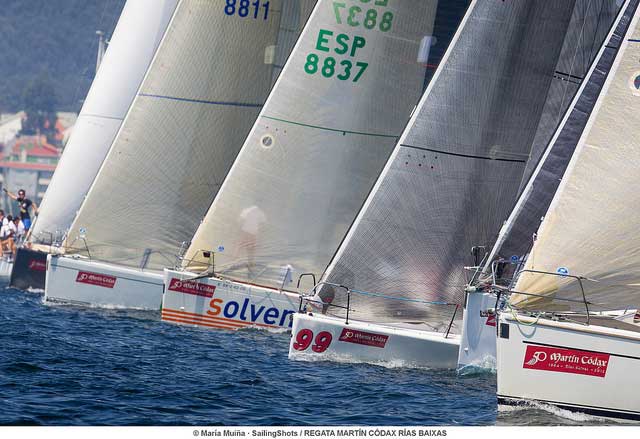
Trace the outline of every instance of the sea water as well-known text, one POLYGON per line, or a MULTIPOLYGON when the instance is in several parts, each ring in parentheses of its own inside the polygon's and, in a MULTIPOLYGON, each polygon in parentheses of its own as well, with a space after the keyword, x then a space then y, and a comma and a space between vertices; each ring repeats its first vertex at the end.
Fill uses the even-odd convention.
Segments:
POLYGON ((459 376, 453 371, 437 371, 326 362, 295 362, 287 359, 289 334, 246 329, 235 333, 177 326, 160 322, 159 313, 43 305, 42 295, 5 289, 0 291, 0 425, 320 425, 393 425, 397 426, 438 425, 600 425, 604 422, 597 418, 578 416, 539 406, 523 409, 498 411, 495 393, 496 375, 489 373, 459 376))

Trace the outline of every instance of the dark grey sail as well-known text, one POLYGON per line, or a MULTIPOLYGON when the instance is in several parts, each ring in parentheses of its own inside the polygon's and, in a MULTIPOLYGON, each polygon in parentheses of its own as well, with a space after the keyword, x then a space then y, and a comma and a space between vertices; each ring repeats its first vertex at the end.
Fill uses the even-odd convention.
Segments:
POLYGON ((620 11, 619 0, 577 0, 570 24, 547 97, 547 99, 534 140, 529 159, 520 188, 522 190, 534 171, 540 159, 591 66, 620 11))
POLYGON ((491 254, 490 261, 498 257, 522 257, 528 253, 533 244, 533 238, 553 198, 588 121, 621 45, 623 36, 629 27, 631 19, 638 6, 638 0, 632 0, 626 4, 608 37, 607 43, 602 46, 586 81, 571 104, 568 112, 546 149, 545 155, 521 195, 515 208, 503 228, 491 254))
MULTIPOLYGON (((362 210, 325 275, 325 280, 376 294, 381 292, 399 300, 389 300, 372 295, 355 294, 351 296, 352 317, 381 322, 415 320, 441 322, 446 314, 450 318, 451 307, 416 303, 422 301, 461 303, 466 281, 462 266, 474 263, 470 253, 471 246, 491 243, 501 223, 513 205, 574 8, 574 1, 474 1, 452 45, 362 210)), ((334 304, 344 304, 342 295, 335 293, 334 304)))

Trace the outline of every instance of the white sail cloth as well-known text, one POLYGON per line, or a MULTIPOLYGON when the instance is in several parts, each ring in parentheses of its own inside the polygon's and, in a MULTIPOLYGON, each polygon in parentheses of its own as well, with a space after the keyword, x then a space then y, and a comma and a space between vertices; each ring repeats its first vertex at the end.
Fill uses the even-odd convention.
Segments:
MULTIPOLYGON (((474 263, 471 246, 489 246, 515 199, 574 7, 574 1, 527 0, 506 2, 474 1, 450 49, 365 205, 325 275, 325 279, 360 291, 382 293, 390 297, 353 294, 351 298, 352 317, 379 322, 406 321, 427 321, 442 323, 451 319, 455 307, 439 303, 461 304, 467 280, 463 268, 474 263)), ((334 292, 333 304, 345 305, 344 295, 334 292)), ((325 290, 321 295, 331 296, 333 292, 325 290)))
POLYGON ((306 272, 321 273, 329 262, 380 172, 422 91, 427 68, 420 56, 422 43, 432 36, 437 0, 409 0, 369 3, 353 0, 337 3, 327 0, 320 0, 222 188, 194 237, 187 255, 190 265, 194 260, 203 261, 201 249, 225 249, 215 256, 216 272, 233 279, 275 287, 294 287, 288 280, 306 272))
POLYGON ((31 232, 32 241, 38 243, 60 242, 69 228, 101 166, 143 79, 179 0, 131 0, 126 3, 101 63, 74 127, 73 131, 39 209, 39 214, 31 232))
MULTIPOLYGON (((525 270, 533 270, 584 277, 583 285, 587 300, 599 308, 616 309, 640 306, 640 242, 638 208, 640 204, 640 192, 636 187, 640 162, 640 66, 640 30, 637 25, 640 13, 636 11, 603 90, 599 97, 579 144, 539 230, 537 239, 525 265, 525 270)), ((512 296, 511 303, 526 309, 573 309, 584 310, 580 285, 576 278, 523 272, 515 285, 515 291, 545 296, 541 298, 517 294, 512 296)))
MULTIPOLYGON (((189 241, 216 193, 262 106, 270 89, 282 13, 293 9, 282 7, 282 1, 251 2, 247 10, 237 1, 233 7, 224 0, 181 0, 164 39, 117 137, 71 229, 66 245, 79 247, 76 236, 85 235, 92 258, 119 264, 159 269, 174 263, 183 242, 189 241)), ((309 11, 307 0, 298 11, 309 11)))

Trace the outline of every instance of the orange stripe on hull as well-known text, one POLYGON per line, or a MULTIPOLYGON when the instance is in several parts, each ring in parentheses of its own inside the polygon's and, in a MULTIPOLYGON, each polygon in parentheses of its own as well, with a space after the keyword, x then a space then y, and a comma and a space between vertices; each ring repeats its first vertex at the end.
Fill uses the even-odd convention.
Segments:
POLYGON ((162 313, 169 313, 174 315, 187 316, 191 316, 208 320, 213 321, 221 321, 246 325, 258 326, 270 328, 279 328, 280 326, 276 325, 272 325, 259 323, 255 322, 249 322, 242 320, 232 319, 221 317, 216 317, 202 314, 190 313, 188 312, 170 309, 163 309, 162 313))
POLYGON ((203 321, 211 323, 223 323, 232 326, 243 327, 251 324, 247 322, 242 322, 240 323, 226 319, 222 318, 216 318, 198 315, 196 315, 189 313, 183 313, 170 311, 170 312, 163 311, 162 315, 177 318, 187 319, 194 320, 203 321))
POLYGON ((179 319, 170 318, 163 316, 162 321, 174 322, 176 323, 187 324, 206 327, 229 330, 237 330, 241 328, 239 327, 223 326, 219 324, 213 324, 205 323, 201 321, 194 321, 179 319))

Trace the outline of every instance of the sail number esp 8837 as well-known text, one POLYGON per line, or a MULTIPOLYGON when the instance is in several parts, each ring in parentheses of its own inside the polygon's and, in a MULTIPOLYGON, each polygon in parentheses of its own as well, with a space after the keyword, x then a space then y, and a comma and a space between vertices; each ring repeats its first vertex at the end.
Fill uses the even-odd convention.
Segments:
MULTIPOLYGON (((320 29, 316 41, 316 52, 312 52, 307 55, 304 69, 307 74, 314 75, 319 73, 326 78, 335 78, 341 81, 351 80, 357 83, 365 72, 369 64, 355 59, 358 50, 366 46, 366 39, 362 36, 340 33, 336 35, 332 30, 320 29)), ((394 16, 393 12, 384 9, 388 4, 388 0, 354 0, 349 4, 345 2, 333 1, 333 7, 337 24, 357 28, 387 32, 392 29, 394 16)))

